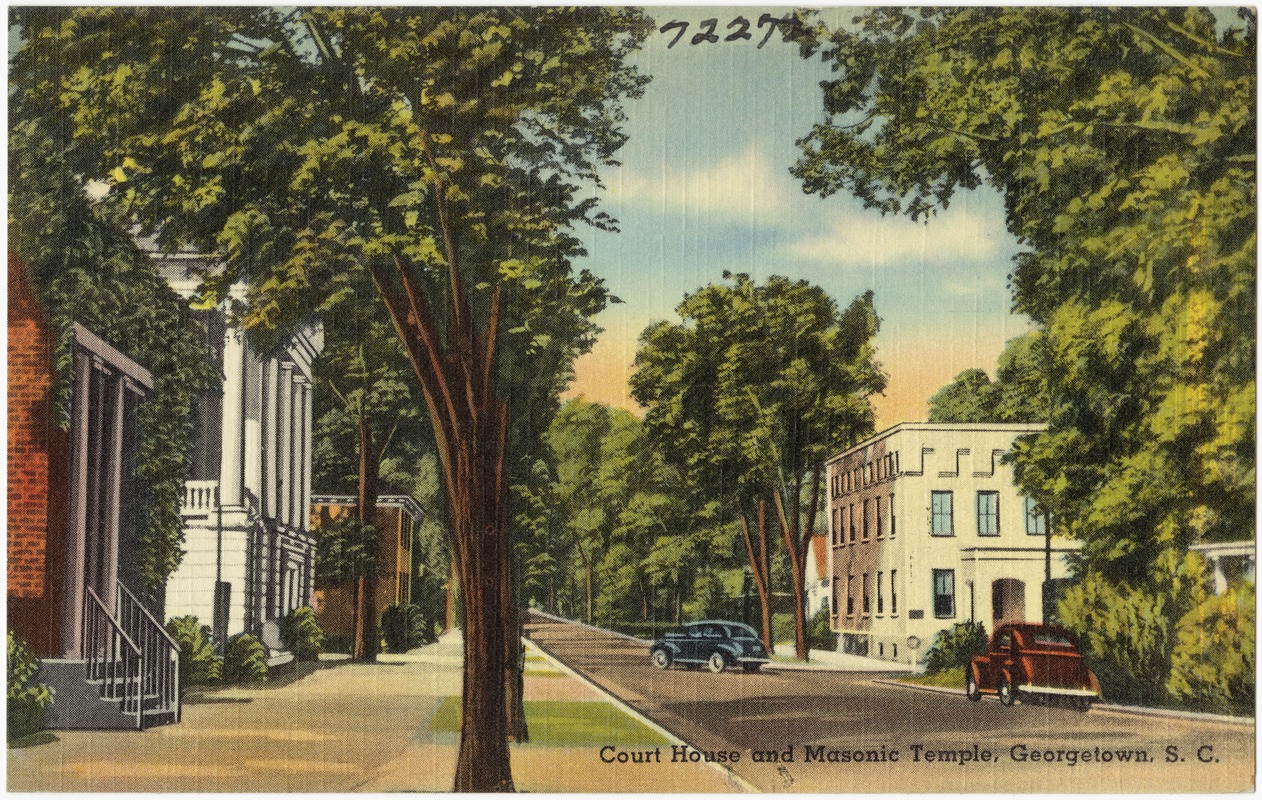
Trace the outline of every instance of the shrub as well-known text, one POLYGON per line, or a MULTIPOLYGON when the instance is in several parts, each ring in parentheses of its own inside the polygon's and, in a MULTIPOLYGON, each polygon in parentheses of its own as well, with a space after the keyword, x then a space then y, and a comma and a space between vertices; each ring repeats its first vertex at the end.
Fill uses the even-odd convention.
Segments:
POLYGON ((429 641, 429 633, 426 629, 429 624, 418 606, 412 604, 390 605, 381 616, 381 629, 388 651, 397 653, 405 652, 429 641))
POLYGON ((933 644, 924 656, 925 671, 929 674, 935 674, 966 666, 972 657, 983 653, 987 650, 988 638, 984 624, 977 621, 966 621, 956 624, 952 628, 939 631, 933 644))
POLYGON ((1088 665, 1100 682, 1103 694, 1109 701, 1150 705, 1163 703, 1167 698, 1165 685, 1168 678, 1172 643, 1172 625, 1167 607, 1171 600, 1167 594, 1110 582, 1098 573, 1087 572, 1078 583, 1067 590, 1059 603, 1057 616, 1061 623, 1076 634, 1088 665))
POLYGON ((1179 621, 1172 658, 1171 673, 1166 685, 1171 697, 1199 710, 1221 713, 1253 714, 1255 698, 1255 590, 1251 585, 1232 586, 1222 596, 1208 596, 1179 621))
POLYGON ((242 633, 232 637, 228 640, 223 661, 224 681, 233 683, 261 680, 266 680, 268 671, 266 651, 261 642, 254 636, 242 633))
POLYGON ((192 685, 207 685, 215 683, 221 677, 223 664, 221 659, 215 651, 210 626, 200 625, 197 616, 185 616, 170 619, 165 628, 180 647, 180 685, 181 691, 192 685))
POLYGON ((286 649, 291 652, 297 661, 316 661, 324 642, 324 635, 316 619, 314 610, 309 607, 300 607, 291 612, 281 620, 281 637, 286 649))
POLYGON ((53 690, 47 685, 34 680, 42 665, 25 643, 9 632, 7 646, 7 740, 11 742, 42 729, 46 707, 53 701, 53 690))
POLYGON ((354 639, 353 635, 344 633, 329 633, 324 635, 324 642, 322 648, 322 652, 329 653, 352 654, 354 639))
POLYGON ((809 620, 807 635, 808 647, 815 650, 832 651, 836 649, 834 635, 830 627, 830 613, 828 608, 822 608, 809 620))

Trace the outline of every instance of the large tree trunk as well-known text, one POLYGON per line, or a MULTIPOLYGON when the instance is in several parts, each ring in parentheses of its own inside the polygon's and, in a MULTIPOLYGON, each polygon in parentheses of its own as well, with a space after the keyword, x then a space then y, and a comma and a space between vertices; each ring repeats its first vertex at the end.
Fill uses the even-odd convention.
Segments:
POLYGON ((779 525, 786 550, 789 555, 794 595, 795 647, 797 657, 809 661, 809 645, 806 634, 807 630, 805 575, 807 560, 810 556, 810 545, 814 532, 821 479, 821 469, 816 469, 812 474, 811 497, 808 508, 806 526, 802 525, 801 513, 799 500, 802 487, 801 475, 795 480, 793 488, 794 496, 791 506, 791 512, 787 514, 780 492, 775 492, 774 497, 779 525))
MULTIPOLYGON (((374 562, 368 572, 357 580, 356 595, 355 632, 352 659, 363 661, 374 661, 378 653, 380 637, 377 624, 378 614, 376 607, 378 542, 375 532, 372 543, 374 562)), ((371 427, 367 419, 361 416, 357 421, 358 473, 357 500, 357 515, 362 524, 375 526, 378 491, 378 460, 373 448, 371 427)))
POLYGON ((376 285, 407 351, 422 391, 435 439, 449 512, 449 530, 464 613, 464 647, 462 720, 454 789, 463 792, 513 791, 513 784, 505 729, 507 714, 504 581, 511 580, 506 469, 507 405, 491 388, 500 298, 495 291, 486 330, 477 332, 471 318, 471 307, 459 277, 444 204, 445 186, 436 187, 449 266, 449 315, 445 338, 439 331, 432 308, 401 255, 394 260, 401 293, 389 274, 377 267, 373 272, 376 285))
POLYGON ((735 501, 737 508, 739 521, 752 573, 758 593, 760 608, 761 635, 764 646, 769 654, 774 652, 774 645, 771 628, 770 600, 768 576, 766 567, 769 563, 766 557, 767 541, 765 526, 765 501, 759 500, 759 539, 760 547, 757 553, 750 532, 747 516, 741 499, 736 496, 735 501))

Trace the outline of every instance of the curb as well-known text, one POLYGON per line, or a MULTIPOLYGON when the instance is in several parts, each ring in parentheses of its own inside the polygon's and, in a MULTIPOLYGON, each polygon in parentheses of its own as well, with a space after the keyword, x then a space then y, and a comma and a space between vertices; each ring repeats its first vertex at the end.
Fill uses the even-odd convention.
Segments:
MULTIPOLYGON (((699 749, 689 743, 627 704, 593 681, 562 662, 537 643, 523 637, 523 641, 528 649, 539 652, 553 665, 568 675, 578 680, 598 693, 619 710, 663 736, 671 743, 699 749)), ((759 789, 738 775, 727 766, 711 761, 703 761, 705 765, 719 772, 740 791, 751 793, 762 793, 759 789)), ((545 615, 551 618, 569 622, 550 615, 545 615)), ((635 639, 624 634, 617 634, 626 638, 635 639)))
MULTIPOLYGON (((1206 713, 1181 711, 1177 710, 1106 704, 1092 704, 1091 711, 1136 716, 1179 719, 1191 721, 1211 722, 1253 727, 1256 719, 1206 713)), ((872 683, 909 689, 964 696, 963 690, 947 687, 921 685, 886 679, 873 679, 872 683)))
POLYGON ((572 620, 554 615, 537 609, 529 609, 528 614, 541 616, 556 622, 569 624, 605 634, 615 636, 639 643, 647 647, 653 644, 652 640, 641 639, 633 636, 616 631, 601 628, 576 620, 572 620))

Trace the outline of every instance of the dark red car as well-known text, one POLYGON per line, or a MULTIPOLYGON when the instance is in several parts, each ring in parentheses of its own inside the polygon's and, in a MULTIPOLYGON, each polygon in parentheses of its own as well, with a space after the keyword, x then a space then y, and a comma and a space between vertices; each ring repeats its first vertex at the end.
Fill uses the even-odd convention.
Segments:
POLYGON ((970 700, 977 701, 984 694, 997 694, 1001 703, 1010 707, 1021 696, 1044 701, 1056 698, 1065 700, 1081 710, 1087 710, 1091 702, 1100 698, 1100 687, 1097 680, 1084 663, 1073 635, 1061 626, 1033 623, 1015 623, 998 626, 991 639, 988 652, 973 658, 965 672, 965 693, 970 700))

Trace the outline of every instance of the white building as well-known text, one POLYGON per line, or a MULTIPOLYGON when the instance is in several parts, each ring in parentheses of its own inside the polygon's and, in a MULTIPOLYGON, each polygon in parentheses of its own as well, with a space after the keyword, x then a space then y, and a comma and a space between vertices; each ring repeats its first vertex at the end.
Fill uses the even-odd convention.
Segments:
MULTIPOLYGON (((199 313, 224 374, 222 390, 199 398, 194 462, 181 510, 184 526, 184 558, 167 583, 166 610, 168 617, 193 615, 212 627, 219 642, 239 632, 258 633, 264 623, 281 618, 294 608, 312 604, 315 542, 308 528, 311 490, 313 361, 323 348, 323 331, 319 323, 303 325, 272 353, 258 353, 227 314, 227 302, 244 301, 244 286, 236 285, 226 303, 199 313)), ((196 291, 198 281, 186 277, 190 262, 205 259, 197 255, 155 256, 170 284, 185 297, 196 291)))
POLYGON ((1068 576, 1064 557, 1077 546, 1059 537, 1048 537, 1047 520, 1015 486, 1012 467, 1001 462, 1017 437, 1042 430, 1044 425, 901 423, 835 456, 828 462, 832 591, 832 628, 840 634, 839 650, 911 664, 932 644, 937 632, 967 620, 982 621, 990 633, 998 623, 1016 620, 1042 621, 1042 589, 1048 563, 1053 581, 1068 576))
POLYGON ((830 608, 831 590, 830 592, 831 577, 828 568, 828 537, 820 535, 811 537, 805 569, 804 581, 806 598, 806 613, 808 621, 822 610, 830 608))

